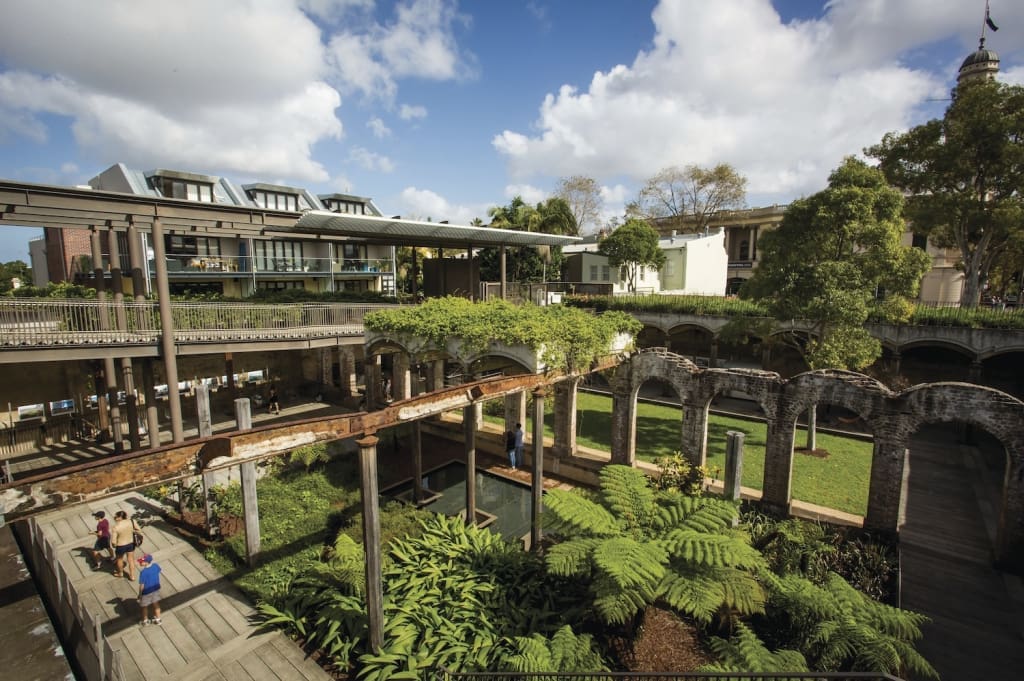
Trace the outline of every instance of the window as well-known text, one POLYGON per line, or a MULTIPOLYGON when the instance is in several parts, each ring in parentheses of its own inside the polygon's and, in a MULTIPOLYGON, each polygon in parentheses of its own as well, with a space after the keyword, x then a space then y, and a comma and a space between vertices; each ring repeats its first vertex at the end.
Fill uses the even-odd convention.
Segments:
POLYGON ((304 283, 300 280, 293 280, 291 281, 257 281, 257 288, 261 290, 275 290, 298 289, 304 289, 304 283))
POLYGON ((213 189, 212 184, 190 181, 167 177, 153 177, 154 187, 165 197, 212 203, 213 199, 213 189))
POLYGON ((598 265, 590 265, 590 281, 596 281, 598 278, 598 265))
POLYGON ((921 249, 922 250, 927 250, 927 236, 925 235, 914 233, 912 236, 912 247, 921 249))
POLYGON ((217 237, 209 237, 186 235, 172 235, 165 236, 165 244, 168 255, 180 255, 201 256, 220 257, 222 253, 220 241, 217 237))
POLYGON ((273 210, 284 210, 298 212, 298 196, 294 194, 257 190, 252 192, 252 200, 260 207, 273 210))
POLYGON ((607 265, 603 265, 601 275, 602 281, 610 281, 610 267, 607 265))
POLYGON ((324 201, 326 207, 333 212, 364 215, 367 214, 365 203, 351 200, 328 199, 324 201))
POLYGON ((749 249, 750 245, 748 240, 742 240, 739 245, 739 261, 746 261, 750 259, 750 251, 749 249))
POLYGON ((263 271, 275 271, 279 272, 302 271, 303 259, 303 242, 295 241, 275 240, 273 241, 259 241, 254 244, 256 263, 257 269, 263 271))

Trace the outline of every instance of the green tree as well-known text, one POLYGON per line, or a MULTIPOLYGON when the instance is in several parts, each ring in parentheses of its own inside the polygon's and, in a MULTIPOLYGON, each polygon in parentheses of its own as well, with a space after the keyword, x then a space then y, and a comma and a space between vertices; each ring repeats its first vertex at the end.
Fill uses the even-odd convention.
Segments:
POLYGON ((867 148, 866 153, 876 158, 890 183, 910 194, 907 214, 916 233, 928 235, 936 246, 957 249, 965 278, 960 304, 970 307, 976 306, 990 270, 999 255, 1024 238, 1024 87, 985 81, 959 85, 943 118, 932 120, 905 133, 887 133, 880 144, 867 148))
POLYGON ((746 180, 730 164, 720 164, 709 170, 695 165, 666 167, 649 179, 641 190, 637 202, 628 208, 628 212, 638 212, 648 219, 688 217, 692 220, 691 224, 693 231, 701 231, 706 228, 712 215, 722 210, 742 208, 745 203, 746 180))
POLYGON ((632 219, 616 229, 598 243, 598 252, 607 257, 612 267, 625 268, 629 291, 635 291, 640 266, 648 266, 659 269, 664 265, 666 258, 658 243, 658 233, 644 220, 632 219))
POLYGON ((574 175, 575 176, 561 178, 556 186, 554 197, 559 198, 567 204, 577 226, 577 231, 571 235, 577 236, 587 225, 596 226, 600 218, 600 210, 603 202, 599 185, 595 179, 586 176, 574 175))
MULTIPOLYGON (((521 197, 516 195, 508 205, 492 207, 488 212, 492 219, 490 226, 496 228, 551 234, 572 235, 578 231, 575 220, 567 203, 559 198, 552 198, 531 207, 521 197)), ((523 246, 506 249, 506 269, 508 280, 521 282, 544 281, 561 271, 563 256, 560 247, 538 246, 523 246)), ((481 250, 479 257, 481 279, 485 281, 497 281, 500 276, 499 250, 494 247, 481 250)))
POLYGON ((18 277, 21 286, 31 286, 32 282, 31 268, 24 262, 20 260, 15 260, 4 263, 0 263, 0 294, 6 294, 13 290, 13 279, 18 277))
MULTIPOLYGON (((922 250, 900 245, 904 229, 902 194, 888 185, 881 171, 851 157, 831 174, 827 189, 791 203, 777 229, 765 234, 759 242, 760 264, 740 292, 741 297, 751 298, 765 305, 776 322, 774 336, 798 350, 811 368, 863 369, 880 356, 881 346, 863 327, 870 314, 894 324, 906 320, 913 310, 910 299, 915 296, 930 260, 922 250), (803 320, 811 325, 809 333, 792 329, 791 320, 803 320)), ((738 318, 726 336, 735 335, 737 328, 750 323, 738 318)))

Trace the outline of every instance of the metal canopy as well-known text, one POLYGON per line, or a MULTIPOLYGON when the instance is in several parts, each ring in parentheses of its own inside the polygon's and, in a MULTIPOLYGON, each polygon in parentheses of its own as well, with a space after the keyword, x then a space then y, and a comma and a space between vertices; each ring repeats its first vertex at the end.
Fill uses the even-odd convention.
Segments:
POLYGON ((341 235, 361 237, 369 241, 399 245, 420 245, 440 247, 491 246, 522 246, 539 245, 558 246, 576 243, 580 238, 486 227, 461 225, 321 211, 308 211, 296 223, 296 230, 305 234, 341 235))
POLYGON ((85 229, 92 227, 123 230, 131 223, 148 232, 155 218, 159 218, 169 232, 184 230, 212 235, 237 237, 242 236, 290 238, 312 238, 335 241, 350 240, 381 244, 456 248, 493 246, 566 245, 579 242, 580 238, 529 232, 319 211, 296 212, 268 210, 96 190, 0 180, 0 225, 85 229))

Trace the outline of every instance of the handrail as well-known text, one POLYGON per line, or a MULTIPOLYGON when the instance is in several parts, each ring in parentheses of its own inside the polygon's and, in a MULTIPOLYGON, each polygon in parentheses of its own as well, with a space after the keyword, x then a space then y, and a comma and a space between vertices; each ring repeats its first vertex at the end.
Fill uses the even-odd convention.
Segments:
MULTIPOLYGON (((11 298, 0 300, 0 347, 105 344, 151 344, 159 341, 161 326, 158 305, 155 301, 128 301, 38 298, 11 298), (104 328, 114 325, 100 320, 113 320, 126 318, 126 329, 104 328)), ((363 316, 369 312, 394 306, 387 304, 311 303, 277 304, 206 302, 176 302, 171 303, 176 342, 191 342, 236 340, 241 341, 280 338, 355 335, 363 332, 363 316)))
POLYGON ((902 681, 899 677, 877 672, 535 672, 455 672, 440 666, 438 677, 444 681, 644 681, 652 680, 663 681, 701 681, 711 679, 722 681, 784 681, 806 679, 837 681, 902 681))

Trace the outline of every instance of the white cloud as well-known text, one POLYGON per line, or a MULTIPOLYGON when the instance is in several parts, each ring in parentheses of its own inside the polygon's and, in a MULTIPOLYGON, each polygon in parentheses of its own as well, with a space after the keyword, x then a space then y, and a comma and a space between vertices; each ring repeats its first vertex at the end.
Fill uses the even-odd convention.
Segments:
POLYGON ((656 30, 651 49, 638 53, 631 65, 619 65, 596 73, 585 90, 566 85, 543 100, 534 132, 506 130, 492 139, 493 146, 506 157, 513 181, 582 174, 597 178, 620 177, 640 183, 666 165, 731 163, 748 177, 751 195, 789 197, 818 190, 842 158, 878 141, 886 131, 908 128, 925 99, 948 96, 948 79, 905 66, 907 52, 923 48, 950 35, 962 35, 967 45, 971 28, 981 21, 976 10, 952 0, 907 0, 899 2, 832 0, 822 18, 784 25, 768 0, 737 0, 727 3, 683 0, 661 3, 651 15, 656 30))
POLYGON ((999 72, 999 80, 1008 84, 1024 86, 1024 65, 999 72))
POLYGON ((403 120, 410 120, 424 118, 427 116, 427 110, 424 106, 402 104, 400 108, 399 113, 399 117, 403 120))
POLYGON ((400 193, 399 204, 401 208, 401 214, 405 216, 414 216, 425 221, 428 217, 435 222, 447 219, 450 223, 466 225, 470 223, 475 218, 479 218, 485 222, 489 222, 487 211, 490 206, 453 204, 443 197, 433 191, 409 186, 400 193))
POLYGON ((383 120, 378 117, 372 117, 366 124, 376 138, 380 139, 382 138, 389 137, 392 133, 383 120))
POLYGON ((394 171, 394 163, 387 157, 368 150, 361 147, 355 147, 350 152, 349 159, 357 163, 367 170, 388 173, 394 171))
POLYGON ((524 202, 530 205, 535 205, 546 200, 550 194, 550 192, 528 184, 508 184, 504 189, 504 194, 505 198, 510 200, 516 196, 520 196, 524 202))

